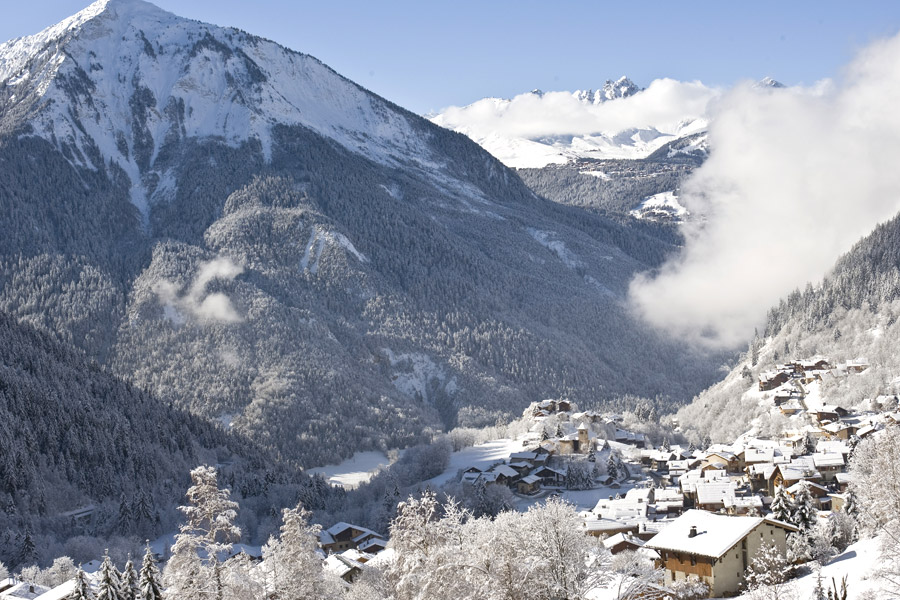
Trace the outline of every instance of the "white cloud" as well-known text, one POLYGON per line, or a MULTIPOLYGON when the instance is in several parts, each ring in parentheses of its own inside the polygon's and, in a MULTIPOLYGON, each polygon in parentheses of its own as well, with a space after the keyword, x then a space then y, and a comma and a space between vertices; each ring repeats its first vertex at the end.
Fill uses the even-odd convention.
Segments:
POLYGON ((445 127, 466 132, 470 137, 479 138, 496 135, 512 138, 536 139, 548 136, 579 136, 603 133, 612 134, 634 128, 655 128, 661 131, 672 129, 684 120, 702 117, 708 104, 719 93, 699 82, 680 82, 670 79, 654 80, 643 92, 628 97, 609 101, 595 105, 579 101, 570 92, 548 92, 541 96, 529 93, 519 95, 511 100, 488 98, 464 107, 448 107, 435 118, 435 122, 445 127))
POLYGON ((900 47, 900 36, 875 43, 861 53, 837 82, 826 81, 809 88, 757 89, 748 84, 738 86, 717 102, 710 124, 711 157, 683 186, 681 200, 693 214, 701 214, 705 219, 686 228, 686 244, 682 253, 667 263, 655 277, 640 276, 632 283, 631 296, 640 314, 650 322, 675 334, 718 346, 735 346, 748 340, 754 327, 763 324, 766 311, 792 289, 820 280, 837 258, 878 223, 891 217, 900 209, 900 47))
POLYGON ((178 286, 167 280, 158 281, 153 288, 163 306, 166 317, 179 326, 189 317, 208 322, 233 323, 243 321, 226 294, 219 292, 206 294, 206 286, 215 279, 233 280, 244 269, 227 258, 220 257, 201 264, 187 292, 182 295, 178 286))

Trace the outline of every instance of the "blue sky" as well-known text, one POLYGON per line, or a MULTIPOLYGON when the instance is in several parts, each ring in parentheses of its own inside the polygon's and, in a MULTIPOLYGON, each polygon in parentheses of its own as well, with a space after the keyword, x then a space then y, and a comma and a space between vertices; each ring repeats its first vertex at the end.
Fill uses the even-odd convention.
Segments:
MULTIPOLYGON (((900 27, 900 2, 737 2, 733 1, 557 2, 518 0, 431 2, 402 0, 383 2, 260 0, 156 0, 156 5, 186 17, 240 28, 317 57, 351 79, 397 103, 419 113, 466 104, 485 96, 509 97, 535 88, 558 90, 596 88, 607 79, 627 75, 643 86, 659 76, 701 81, 708 85, 727 86, 745 78, 758 79, 769 75, 787 84, 810 83, 825 77, 836 77, 858 48, 877 38, 895 35, 900 27)), ((0 28, 1 40, 34 33, 87 6, 88 0, 43 0, 4 7, 0 28)))

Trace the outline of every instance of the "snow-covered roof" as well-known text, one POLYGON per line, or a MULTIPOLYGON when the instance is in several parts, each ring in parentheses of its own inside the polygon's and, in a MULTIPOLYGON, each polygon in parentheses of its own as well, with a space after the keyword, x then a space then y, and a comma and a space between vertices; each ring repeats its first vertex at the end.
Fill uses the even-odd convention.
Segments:
POLYGON ((646 543, 646 547, 661 550, 680 552, 713 558, 719 558, 760 524, 765 523, 793 531, 798 531, 795 527, 770 518, 719 515, 701 510, 692 509, 687 511, 646 543), (696 536, 690 537, 691 527, 696 527, 696 536))
POLYGON ((538 476, 533 474, 522 478, 520 481, 527 484, 531 484, 539 482, 542 479, 538 476))
POLYGON ((364 563, 372 559, 375 555, 370 553, 364 552, 354 548, 350 548, 338 554, 344 557, 358 562, 360 563, 364 563))
POLYGON ((731 482, 717 483, 699 483, 696 488, 697 498, 698 504, 707 504, 724 503, 725 498, 730 496, 733 497, 735 493, 735 485, 731 482))
POLYGON ((0 594, 0 598, 14 600, 20 599, 33 600, 50 591, 49 588, 28 582, 21 582, 0 594))
POLYGON ((497 465, 490 471, 497 475, 503 475, 507 477, 516 477, 520 474, 517 471, 508 465, 497 465))
POLYGON ((369 539, 363 542, 359 545, 359 549, 364 552, 369 553, 377 552, 386 547, 387 543, 383 538, 377 536, 369 539))
POLYGON ((513 453, 509 456, 510 461, 533 461, 537 459, 538 454, 535 452, 517 452, 513 453))
POLYGON ((645 542, 639 538, 630 534, 624 532, 620 532, 602 541, 605 548, 610 549, 623 542, 629 543, 638 546, 643 546, 645 542))
POLYGON ((802 480, 791 486, 786 489, 786 491, 793 495, 799 492, 805 485, 811 488, 817 489, 824 492, 828 491, 826 487, 818 484, 814 482, 802 480))
POLYGON ((813 455, 814 466, 817 468, 826 467, 841 467, 845 465, 843 455, 839 453, 817 453, 813 455))
POLYGON ((362 564, 348 557, 336 554, 331 554, 324 560, 324 569, 340 577, 343 577, 354 569, 362 569, 362 564))
POLYGON ((35 599, 36 600, 66 600, 70 594, 75 590, 75 579, 73 578, 56 587, 51 589, 35 599))
POLYGON ((761 449, 755 448, 746 448, 744 451, 744 459, 745 463, 764 463, 774 461, 775 449, 770 447, 761 449))

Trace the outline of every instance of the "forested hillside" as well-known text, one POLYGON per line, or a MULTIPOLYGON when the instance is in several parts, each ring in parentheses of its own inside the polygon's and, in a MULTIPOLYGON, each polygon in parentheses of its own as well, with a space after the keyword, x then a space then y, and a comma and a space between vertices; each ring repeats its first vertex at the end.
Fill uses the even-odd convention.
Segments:
POLYGON ((431 431, 449 426, 490 424, 543 397, 566 395, 585 403, 611 401, 626 392, 682 403, 714 379, 716 359, 659 336, 629 315, 625 292, 634 273, 658 266, 680 241, 670 228, 616 219, 549 201, 530 192, 520 178, 464 136, 436 126, 347 81, 317 60, 243 32, 182 19, 139 0, 99 0, 77 15, 39 34, 0 45, 0 215, 7 236, 0 236, 0 309, 75 347, 138 387, 191 412, 219 420, 309 466, 341 459, 360 449, 400 447, 429 438, 431 431))
MULTIPOLYGON (((880 396, 892 396, 900 393, 900 356, 895 347, 900 333, 900 215, 879 226, 841 258, 822 282, 794 292, 770 310, 765 328, 736 367, 724 380, 705 391, 678 413, 679 420, 701 434, 710 434, 714 441, 737 435, 749 428, 753 420, 767 412, 768 408, 760 404, 758 395, 744 393, 754 390, 759 373, 773 368, 777 362, 817 355, 827 357, 834 366, 853 360, 868 365, 864 371, 849 377, 831 377, 821 381, 821 395, 827 403, 849 408, 876 406, 880 396), (734 419, 724 420, 716 418, 721 414, 733 415, 734 419)), ((780 426, 766 418, 757 423, 769 429, 780 426)))
POLYGON ((139 548, 141 542, 171 529, 177 518, 175 509, 189 480, 188 473, 196 464, 217 464, 237 496, 248 500, 242 520, 252 538, 275 527, 270 507, 292 505, 301 494, 312 507, 324 508, 331 493, 325 486, 302 475, 296 466, 276 460, 260 446, 175 407, 111 375, 78 353, 0 312, 0 541, 0 562, 14 568, 65 554, 79 560, 90 560, 114 539, 117 552, 139 548))

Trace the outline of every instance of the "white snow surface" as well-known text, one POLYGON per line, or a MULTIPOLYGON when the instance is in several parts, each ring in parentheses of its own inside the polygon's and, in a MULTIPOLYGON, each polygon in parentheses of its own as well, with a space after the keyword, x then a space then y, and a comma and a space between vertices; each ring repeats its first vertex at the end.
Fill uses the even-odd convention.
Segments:
POLYGON ((132 96, 137 89, 147 88, 154 98, 145 120, 153 145, 153 160, 168 136, 216 138, 235 147, 252 138, 259 139, 266 157, 270 156, 273 124, 303 125, 368 158, 387 165, 409 160, 425 168, 440 168, 427 160, 430 155, 426 137, 416 130, 402 112, 338 74, 314 58, 239 31, 180 18, 141 0, 99 0, 74 16, 35 35, 0 44, 0 89, 6 85, 15 102, 37 102, 29 114, 34 133, 58 145, 73 143, 81 152, 72 162, 90 168, 99 167, 85 150, 95 143, 105 163, 117 162, 133 181, 132 200, 145 215, 149 204, 134 151, 132 96), (90 88, 76 93, 73 101, 71 88, 79 86, 90 88), (182 105, 184 118, 176 116, 182 105))
POLYGON ((302 271, 309 270, 313 275, 318 272, 321 255, 327 244, 341 247, 352 255, 361 262, 368 262, 368 258, 357 250, 350 240, 344 235, 336 231, 332 231, 321 225, 314 225, 310 238, 306 245, 306 249, 300 263, 300 268, 302 271))
POLYGON ((330 484, 342 486, 346 489, 352 489, 368 481, 381 470, 391 464, 390 460, 383 452, 375 451, 366 451, 357 453, 348 459, 336 465, 331 465, 305 470, 309 474, 322 474, 330 484))
POLYGON ((551 251, 568 267, 575 270, 583 264, 574 253, 570 251, 562 240, 556 239, 559 235, 554 232, 538 230, 539 229, 529 228, 527 230, 530 236, 537 242, 551 251))
POLYGON ((457 391, 456 377, 448 378, 445 370, 424 353, 398 353, 384 347, 382 350, 394 368, 392 375, 392 383, 397 390, 411 398, 417 397, 430 402, 430 392, 433 380, 448 393, 452 394, 457 391))
POLYGON ((508 459, 511 453, 524 451, 521 439, 497 439, 451 453, 449 464, 443 473, 423 483, 423 485, 430 485, 436 488, 454 479, 460 469, 465 469, 473 466, 484 469, 495 463, 508 459))
POLYGON ((639 219, 651 217, 662 214, 666 215, 680 221, 685 219, 691 213, 679 202, 677 192, 673 191, 668 191, 652 195, 644 199, 636 209, 632 210, 630 214, 639 219))

